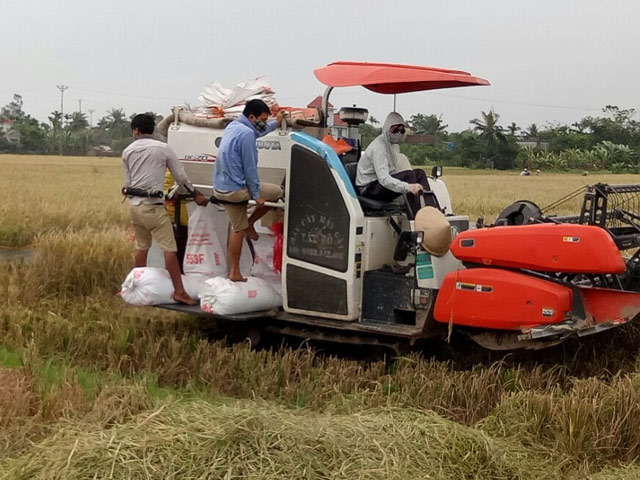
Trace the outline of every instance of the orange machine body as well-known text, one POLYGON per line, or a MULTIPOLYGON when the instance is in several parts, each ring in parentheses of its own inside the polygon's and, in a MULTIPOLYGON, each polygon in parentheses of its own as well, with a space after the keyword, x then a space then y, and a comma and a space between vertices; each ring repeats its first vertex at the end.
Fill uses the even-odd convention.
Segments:
POLYGON ((455 325, 502 330, 515 330, 524 331, 531 327, 562 322, 571 317, 573 293, 570 287, 517 272, 492 268, 475 268, 453 272, 446 276, 437 297, 434 314, 436 321, 444 323, 451 322, 455 325))
POLYGON ((451 250, 455 257, 463 261, 488 266, 496 266, 550 272, 588 273, 592 274, 623 273, 626 267, 623 259, 611 236, 602 227, 572 224, 534 224, 518 226, 505 226, 466 231, 459 234, 452 243, 451 250))

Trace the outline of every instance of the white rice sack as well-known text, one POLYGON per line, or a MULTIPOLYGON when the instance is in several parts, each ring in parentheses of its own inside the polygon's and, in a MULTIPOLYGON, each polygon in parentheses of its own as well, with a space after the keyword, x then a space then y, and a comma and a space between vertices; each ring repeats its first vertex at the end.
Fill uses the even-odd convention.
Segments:
POLYGON ((189 215, 188 230, 188 238, 185 249, 185 254, 183 262, 183 270, 185 274, 197 274, 209 276, 227 276, 226 243, 221 240, 217 232, 222 216, 225 215, 224 219, 226 222, 226 216, 224 212, 219 212, 215 206, 208 205, 205 207, 199 206, 189 215))
POLYGON ((234 282, 224 277, 217 277, 206 280, 199 293, 201 309, 205 312, 220 315, 230 315, 268 310, 282 306, 282 297, 266 280, 254 277, 248 277, 246 282, 234 282))
POLYGON ((168 271, 165 269, 150 267, 138 267, 130 271, 122 285, 120 295, 127 303, 140 306, 175 302, 170 296, 175 291, 168 271))
MULTIPOLYGON (((167 270, 162 268, 146 267, 138 267, 131 270, 125 279, 121 287, 120 295, 127 303, 139 306, 154 305, 168 303, 176 303, 172 296, 174 289, 173 283, 167 270)), ((183 284, 188 295, 196 299, 198 292, 207 277, 197 275, 182 276, 183 284)))

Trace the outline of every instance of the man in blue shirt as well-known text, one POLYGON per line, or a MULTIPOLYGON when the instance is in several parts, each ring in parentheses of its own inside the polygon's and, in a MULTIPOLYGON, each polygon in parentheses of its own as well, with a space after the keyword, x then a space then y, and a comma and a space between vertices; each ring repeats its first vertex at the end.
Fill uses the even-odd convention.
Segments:
POLYGON ((222 138, 213 176, 214 195, 217 199, 233 203, 223 204, 232 228, 232 232, 229 239, 230 270, 229 277, 232 281, 246 281, 239 270, 239 265, 244 235, 255 241, 258 237, 253 224, 268 212, 269 208, 264 205, 265 201, 276 201, 283 197, 282 189, 277 185, 260 182, 257 169, 258 155, 256 139, 275 130, 282 120, 282 113, 278 114, 277 120, 266 123, 271 112, 269 108, 261 99, 247 101, 243 114, 227 126, 222 138), (256 200, 257 206, 248 218, 246 202, 251 199, 256 200))

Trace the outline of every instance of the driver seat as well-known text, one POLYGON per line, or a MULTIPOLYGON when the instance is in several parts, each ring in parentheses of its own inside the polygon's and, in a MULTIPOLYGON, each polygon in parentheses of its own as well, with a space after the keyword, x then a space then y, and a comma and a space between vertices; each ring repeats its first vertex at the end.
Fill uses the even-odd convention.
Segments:
MULTIPOLYGON (((363 210, 368 211, 382 213, 388 213, 400 211, 404 211, 404 205, 394 202, 386 202, 369 198, 357 194, 357 198, 363 210)), ((358 163, 356 162, 343 164, 349 178, 356 192, 358 192, 358 188, 355 183, 358 163)))

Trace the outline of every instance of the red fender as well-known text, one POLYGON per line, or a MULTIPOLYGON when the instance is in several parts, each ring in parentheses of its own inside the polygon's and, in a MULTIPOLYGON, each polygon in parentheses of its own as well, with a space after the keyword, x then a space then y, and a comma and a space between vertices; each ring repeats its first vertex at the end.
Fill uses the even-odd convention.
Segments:
POLYGON ((640 313, 640 293, 634 292, 613 290, 600 288, 579 287, 587 320, 589 324, 595 325, 604 323, 621 324, 631 320, 640 313))
POLYGON ((434 313, 436 321, 457 325, 490 329, 523 331, 534 326, 558 323, 569 319, 572 308, 573 294, 571 288, 521 273, 499 269, 476 268, 452 272, 446 276, 437 296, 434 313))
POLYGON ((623 273, 626 268, 624 261, 615 243, 606 230, 596 226, 569 224, 535 224, 531 225, 494 227, 466 231, 459 234, 452 243, 451 250, 454 256, 462 261, 486 265, 542 271, 597 274, 604 273, 623 273))

